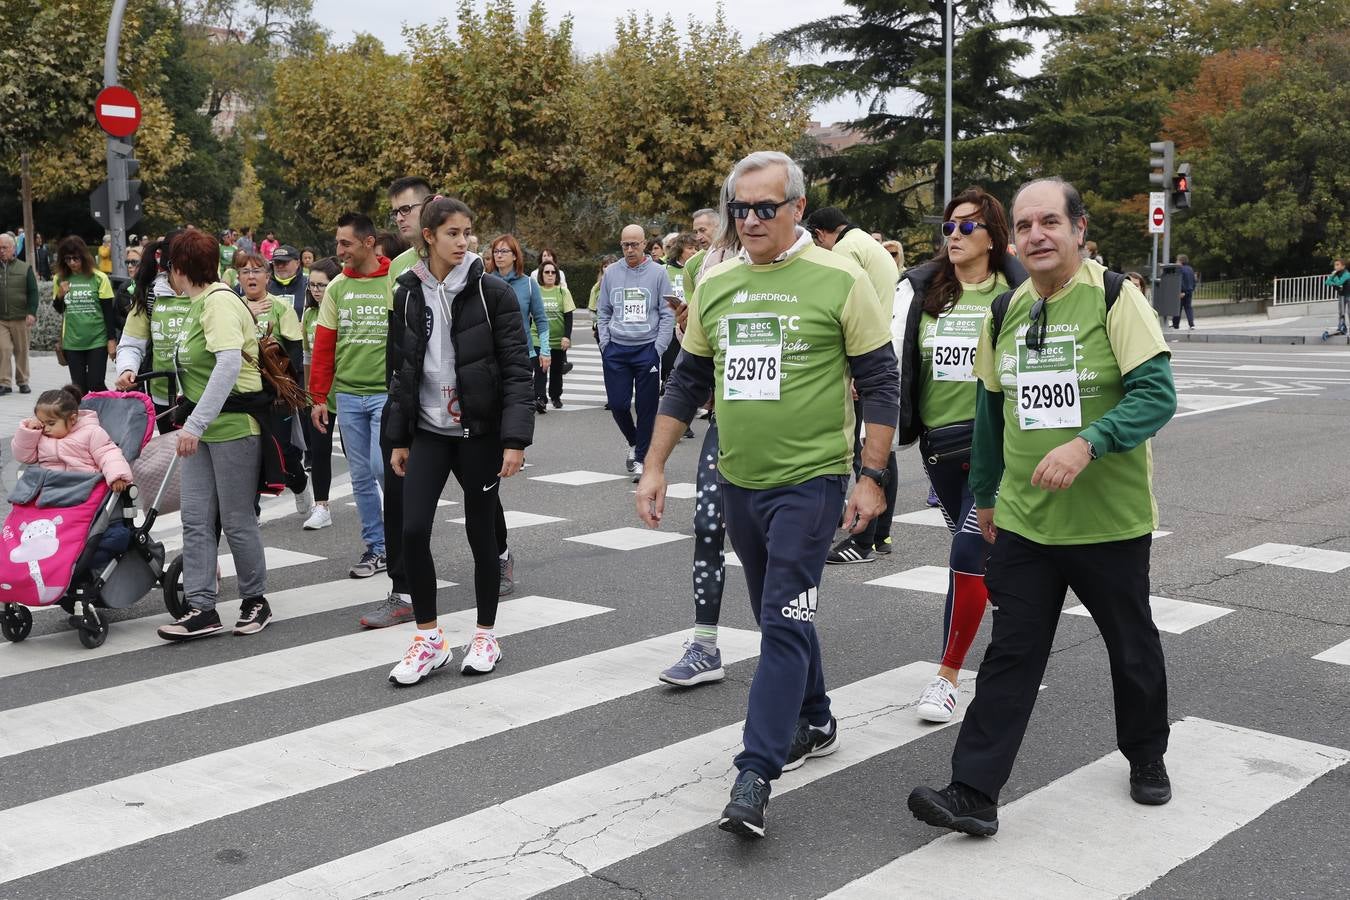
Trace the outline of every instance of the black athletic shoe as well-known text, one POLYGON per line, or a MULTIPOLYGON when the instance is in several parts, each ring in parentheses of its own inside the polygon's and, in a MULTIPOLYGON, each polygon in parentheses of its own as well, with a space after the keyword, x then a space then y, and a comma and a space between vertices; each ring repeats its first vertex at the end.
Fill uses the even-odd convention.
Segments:
POLYGON ((739 773, 733 786, 729 803, 725 808, 719 822, 719 829, 747 838, 762 838, 765 834, 765 818, 770 792, 770 784, 750 769, 739 773))
POLYGON ((32 393, 32 388, 27 384, 22 384, 24 385, 19 385, 18 389, 20 394, 28 394, 32 393))
POLYGON ((250 635, 258 633, 270 623, 272 616, 270 606, 264 597, 246 599, 242 601, 239 617, 234 626, 233 633, 237 635, 250 635))
POLYGON ((554 399, 551 401, 554 409, 560 409, 563 407, 563 403, 561 399, 554 399))
POLYGON ((13 389, 8 386, 0 386, 0 396, 8 395, 13 393, 13 389))
POLYGON ((209 636, 220 632, 223 628, 217 612, 213 609, 203 610, 192 608, 184 615, 171 624, 162 626, 157 629, 158 636, 165 640, 174 641, 184 641, 209 636))
POLYGON ((871 547, 864 546, 850 537, 842 541, 833 548, 827 557, 826 563, 835 565, 869 563, 875 561, 871 547))
POLYGON ((831 755, 839 748, 837 721, 831 716, 828 736, 812 726, 805 719, 799 720, 792 742, 787 759, 782 768, 784 772, 794 770, 802 766, 807 759, 831 755))
POLYGON ((542 415, 547 413, 547 403, 543 400, 535 400, 535 409, 538 414, 542 415))
POLYGON ((939 792, 927 787, 916 787, 908 797, 908 807, 916 818, 928 824, 953 830, 976 836, 992 836, 998 831, 997 804, 981 793, 959 782, 953 782, 939 792))
POLYGON ((1162 805, 1168 803, 1172 796, 1170 780, 1163 761, 1161 758, 1142 764, 1132 763, 1129 780, 1130 796, 1137 803, 1147 805, 1162 805))

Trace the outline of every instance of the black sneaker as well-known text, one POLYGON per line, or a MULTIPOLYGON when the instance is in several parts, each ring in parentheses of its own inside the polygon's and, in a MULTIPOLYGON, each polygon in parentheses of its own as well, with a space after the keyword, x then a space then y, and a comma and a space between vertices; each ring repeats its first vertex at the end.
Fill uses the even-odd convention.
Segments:
POLYGON ((723 811, 719 824, 719 829, 748 838, 762 838, 765 834, 765 817, 771 788, 767 781, 751 770, 739 772, 732 789, 730 801, 723 811))
POLYGON ((1142 764, 1132 764, 1129 778, 1130 796, 1137 803, 1147 805, 1162 805, 1168 803, 1172 796, 1170 780, 1163 761, 1161 758, 1142 764))
POLYGON ((553 399, 551 402, 554 409, 559 409, 563 408, 563 403, 561 399, 553 399))
POLYGON ((939 792, 927 787, 916 787, 908 797, 908 807, 916 818, 928 824, 953 830, 976 836, 992 836, 998 831, 997 804, 981 793, 959 782, 953 782, 939 792))
POLYGON ((24 385, 19 385, 18 389, 20 394, 31 394, 32 390, 31 386, 27 384, 22 384, 24 385))
POLYGON ((542 415, 547 413, 547 401, 536 399, 534 406, 537 414, 542 415))
POLYGON ((868 563, 875 561, 872 549, 857 542, 850 537, 843 540, 832 549, 826 559, 826 563, 834 565, 868 563))
POLYGON ((890 555, 893 551, 893 542, 891 537, 889 536, 877 540, 873 547, 874 553, 878 555, 890 555))
POLYGON ((0 396, 8 395, 13 393, 13 389, 8 386, 0 386, 0 396))
POLYGON ((838 727, 835 719, 831 716, 828 735, 813 727, 804 719, 799 721, 792 742, 787 759, 782 768, 784 772, 794 770, 802 766, 807 759, 831 755, 838 749, 838 727))
POLYGON ((173 623, 159 627, 156 632, 162 639, 172 641, 184 641, 208 636, 221 632, 223 627, 215 609, 201 610, 193 608, 173 623))
POLYGON ((264 597, 243 600, 239 616, 232 632, 236 635, 250 635, 258 633, 270 623, 272 616, 270 606, 264 597))
POLYGON ((683 438, 686 439, 691 439, 695 437, 695 433, 693 432, 692 428, 687 426, 684 433, 683 438))

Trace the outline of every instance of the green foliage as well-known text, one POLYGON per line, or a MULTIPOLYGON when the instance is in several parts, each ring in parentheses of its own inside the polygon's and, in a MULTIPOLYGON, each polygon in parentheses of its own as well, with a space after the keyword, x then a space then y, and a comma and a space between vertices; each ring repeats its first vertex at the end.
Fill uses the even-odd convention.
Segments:
POLYGON ((251 161, 244 160, 241 167, 240 181, 233 193, 229 209, 229 221, 235 227, 243 228, 251 226, 261 226, 263 221, 263 202, 261 194, 261 184, 251 161))

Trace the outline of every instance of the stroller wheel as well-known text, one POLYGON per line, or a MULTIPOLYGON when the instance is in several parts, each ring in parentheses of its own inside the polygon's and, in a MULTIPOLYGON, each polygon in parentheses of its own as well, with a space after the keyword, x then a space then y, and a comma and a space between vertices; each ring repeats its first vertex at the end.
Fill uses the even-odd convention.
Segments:
POLYGON ((78 634, 81 644, 89 649, 97 648, 105 642, 108 632, 108 625, 92 605, 86 605, 84 614, 81 618, 78 628, 78 634))
POLYGON ((165 570, 162 580, 164 603, 167 610, 175 619, 180 618, 188 612, 183 581, 183 558, 180 554, 169 565, 165 570))
POLYGON ((32 625, 32 616, 27 607, 19 604, 5 604, 4 610, 0 614, 0 631, 6 639, 12 642, 21 642, 31 633, 32 625))

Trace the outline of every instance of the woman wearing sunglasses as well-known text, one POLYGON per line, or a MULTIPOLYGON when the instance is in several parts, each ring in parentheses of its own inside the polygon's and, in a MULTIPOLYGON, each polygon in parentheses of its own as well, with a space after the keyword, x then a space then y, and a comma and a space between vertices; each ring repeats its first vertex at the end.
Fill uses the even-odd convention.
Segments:
POLYGON ((59 347, 69 370, 71 381, 84 392, 104 390, 108 359, 116 353, 116 319, 114 307, 114 291, 109 277, 97 267, 92 253, 80 237, 72 235, 61 240, 58 249, 57 277, 54 285, 55 307, 63 315, 59 347))
POLYGON ((981 622, 987 599, 983 576, 987 547, 978 526, 972 493, 967 483, 977 387, 973 366, 979 330, 995 297, 1025 280, 1026 274, 1019 262, 1007 253, 1009 230, 1001 202, 976 186, 955 196, 944 209, 943 245, 935 259, 906 272, 897 295, 897 309, 908 302, 903 342, 900 348, 902 392, 898 440, 902 446, 918 441, 923 462, 953 538, 949 556, 949 580, 945 603, 943 654, 939 671, 921 695, 917 711, 921 720, 949 722, 957 706, 957 676, 981 622))

